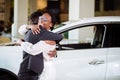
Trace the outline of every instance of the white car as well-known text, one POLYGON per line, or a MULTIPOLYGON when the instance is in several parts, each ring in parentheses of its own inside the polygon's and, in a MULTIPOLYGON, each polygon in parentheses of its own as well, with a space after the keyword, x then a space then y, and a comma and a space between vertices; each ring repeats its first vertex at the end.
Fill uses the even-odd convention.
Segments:
MULTIPOLYGON (((109 16, 107 17, 98 17, 88 18, 76 21, 69 22, 64 25, 61 27, 54 30, 53 31, 53 32, 62 33, 65 38, 58 44, 56 48, 57 48, 58 52, 57 51, 57 56, 54 61, 56 66, 57 72, 57 80, 120 80, 120 17, 118 16, 109 16), (76 33, 77 31, 80 36, 81 37, 76 39, 74 33, 76 33), (85 33, 91 31, 91 34, 90 34, 79 33, 84 30, 85 33), (70 35, 71 33, 72 35, 72 36, 70 35)), ((8 76, 9 78, 9 80, 17 80, 17 76, 16 76, 19 69, 20 62, 22 61, 22 48, 21 50, 20 46, 0 46, 0 79, 8 76)))

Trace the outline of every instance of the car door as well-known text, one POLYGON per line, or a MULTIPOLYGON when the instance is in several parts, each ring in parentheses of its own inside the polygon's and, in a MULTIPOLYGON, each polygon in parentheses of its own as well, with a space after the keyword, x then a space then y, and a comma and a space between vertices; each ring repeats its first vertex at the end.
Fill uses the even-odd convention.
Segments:
POLYGON ((104 46, 108 48, 107 63, 108 61, 107 65, 106 78, 106 80, 120 80, 120 24, 108 24, 106 25, 107 27, 107 32, 106 36, 107 36, 105 40, 105 44, 106 43, 104 46))
MULTIPOLYGON (((107 48, 102 48, 102 46, 97 46, 100 45, 99 42, 100 40, 100 43, 103 39, 104 29, 100 30, 99 28, 99 31, 103 31, 101 33, 96 30, 97 26, 93 25, 95 26, 86 26, 88 27, 92 27, 92 29, 94 29, 92 34, 93 36, 94 37, 89 37, 86 35, 83 36, 84 40, 82 41, 81 42, 79 38, 79 41, 74 39, 74 40, 67 39, 63 39, 63 40, 60 44, 61 50, 58 50, 57 54, 57 58, 55 60, 55 64, 57 71, 57 80, 105 80, 106 66, 106 62, 107 48), (95 38, 95 34, 96 36, 98 38, 95 38), (97 32, 97 36, 96 34, 97 32), (89 38, 89 42, 88 40, 89 38), (97 42, 94 42, 95 41, 97 42)), ((83 29, 81 30, 87 31, 85 26, 85 29, 81 28, 77 28, 77 30, 83 29)), ((69 32, 63 32, 65 33, 61 33, 65 36, 67 34, 69 34, 69 32)), ((84 34, 80 35, 81 36, 84 34)), ((100 25, 99 27, 101 27, 100 25)))

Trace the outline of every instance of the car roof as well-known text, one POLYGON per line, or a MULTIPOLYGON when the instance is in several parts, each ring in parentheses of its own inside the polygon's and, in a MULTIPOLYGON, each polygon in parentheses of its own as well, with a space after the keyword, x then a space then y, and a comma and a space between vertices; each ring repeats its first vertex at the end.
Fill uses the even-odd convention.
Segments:
POLYGON ((54 30, 53 31, 53 32, 60 33, 68 29, 77 28, 75 27, 82 26, 80 27, 84 26, 98 24, 113 24, 114 23, 115 24, 120 23, 120 16, 99 16, 101 17, 97 17, 85 18, 77 20, 72 20, 61 23, 65 25, 63 26, 61 26, 61 27, 54 30))
POLYGON ((72 20, 64 22, 62 23, 64 24, 68 24, 76 22, 78 22, 83 23, 81 22, 86 23, 92 23, 96 22, 94 23, 105 22, 120 22, 120 16, 98 16, 100 17, 96 17, 84 18, 76 20, 72 20))

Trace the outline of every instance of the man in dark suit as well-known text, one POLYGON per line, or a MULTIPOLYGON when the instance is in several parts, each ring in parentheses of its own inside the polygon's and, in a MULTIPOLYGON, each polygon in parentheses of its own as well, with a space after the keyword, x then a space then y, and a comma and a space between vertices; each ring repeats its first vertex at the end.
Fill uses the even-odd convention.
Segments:
MULTIPOLYGON (((23 56, 23 62, 21 64, 20 68, 19 73, 18 75, 20 80, 38 80, 38 75, 41 74, 42 71, 44 67, 43 64, 44 64, 43 61, 43 57, 42 53, 38 55, 34 56, 29 55, 29 54, 24 51, 23 50, 24 55, 23 56)), ((38 41, 48 39, 49 41, 50 37, 45 37, 45 36, 43 37, 41 33, 39 33, 36 35, 35 36, 32 32, 32 30, 28 30, 26 34, 25 35, 25 41, 29 42, 33 44, 37 43, 38 41)), ((52 14, 47 12, 43 14, 45 17, 44 19, 41 19, 42 27, 47 30, 50 30, 51 26, 52 28, 55 22, 55 20, 52 14)), ((60 40, 60 38, 55 38, 53 37, 52 39, 60 40)), ((27 29, 31 29, 31 27, 27 27, 27 29)), ((38 26, 38 30, 40 30, 39 28, 38 26)), ((49 36, 49 34, 46 35, 49 36)))

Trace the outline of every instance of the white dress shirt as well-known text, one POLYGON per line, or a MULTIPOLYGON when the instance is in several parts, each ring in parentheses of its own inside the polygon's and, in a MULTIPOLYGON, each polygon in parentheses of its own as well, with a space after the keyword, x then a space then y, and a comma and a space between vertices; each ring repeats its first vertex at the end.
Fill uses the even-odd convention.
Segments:
POLYGON ((46 41, 40 41, 35 44, 34 45, 28 42, 22 42, 21 45, 22 49, 28 53, 32 55, 37 55, 41 53, 43 53, 44 59, 46 60, 50 60, 51 59, 48 55, 49 50, 50 51, 53 51, 55 49, 56 45, 50 45, 46 43, 44 42, 46 41))
POLYGON ((20 25, 18 32, 22 35, 26 35, 24 34, 28 31, 26 27, 29 25, 23 25, 21 27, 20 25))

